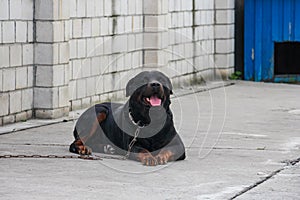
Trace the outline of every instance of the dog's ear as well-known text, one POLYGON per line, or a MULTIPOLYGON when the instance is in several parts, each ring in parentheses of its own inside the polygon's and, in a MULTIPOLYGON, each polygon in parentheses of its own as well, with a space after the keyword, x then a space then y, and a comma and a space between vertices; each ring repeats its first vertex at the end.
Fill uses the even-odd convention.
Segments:
POLYGON ((171 96, 173 94, 173 90, 172 92, 173 88, 172 84, 169 78, 164 75, 166 78, 166 83, 162 83, 163 85, 167 85, 165 86, 169 89, 171 96))
POLYGON ((128 97, 132 95, 138 88, 146 84, 147 84, 147 80, 145 78, 145 74, 149 72, 147 71, 143 71, 145 72, 142 72, 137 75, 131 79, 129 81, 126 86, 126 97, 128 97))
POLYGON ((133 77, 131 80, 130 79, 126 86, 126 97, 131 96, 135 90, 134 84, 135 85, 134 83, 135 81, 133 77))

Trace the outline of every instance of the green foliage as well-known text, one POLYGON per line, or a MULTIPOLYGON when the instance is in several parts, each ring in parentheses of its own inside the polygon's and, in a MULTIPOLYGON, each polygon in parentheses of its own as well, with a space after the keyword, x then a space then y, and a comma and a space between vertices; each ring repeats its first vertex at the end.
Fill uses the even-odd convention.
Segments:
POLYGON ((242 72, 238 71, 237 71, 233 73, 229 76, 230 81, 231 80, 241 80, 242 78, 242 72))

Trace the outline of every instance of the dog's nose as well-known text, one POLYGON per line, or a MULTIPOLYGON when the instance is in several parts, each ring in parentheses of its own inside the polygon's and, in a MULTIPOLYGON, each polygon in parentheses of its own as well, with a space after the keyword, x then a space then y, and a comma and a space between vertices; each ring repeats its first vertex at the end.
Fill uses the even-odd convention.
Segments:
POLYGON ((151 82, 150 85, 153 89, 158 90, 156 89, 160 88, 161 84, 158 82, 151 82))

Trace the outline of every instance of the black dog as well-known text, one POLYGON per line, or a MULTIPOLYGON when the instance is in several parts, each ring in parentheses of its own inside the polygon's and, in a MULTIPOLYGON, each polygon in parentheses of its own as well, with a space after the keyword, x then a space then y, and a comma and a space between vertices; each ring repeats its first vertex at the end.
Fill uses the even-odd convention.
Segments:
POLYGON ((70 151, 74 153, 89 155, 92 151, 104 153, 115 153, 121 155, 125 155, 130 159, 139 161, 146 165, 152 166, 160 164, 165 164, 170 161, 182 160, 185 159, 185 149, 182 141, 176 131, 173 124, 173 116, 170 107, 170 96, 172 93, 172 86, 170 80, 163 73, 156 71, 144 71, 139 74, 130 80, 126 87, 126 97, 130 96, 129 100, 126 104, 108 103, 97 104, 86 111, 81 115, 76 124, 74 131, 75 140, 70 146, 70 151))

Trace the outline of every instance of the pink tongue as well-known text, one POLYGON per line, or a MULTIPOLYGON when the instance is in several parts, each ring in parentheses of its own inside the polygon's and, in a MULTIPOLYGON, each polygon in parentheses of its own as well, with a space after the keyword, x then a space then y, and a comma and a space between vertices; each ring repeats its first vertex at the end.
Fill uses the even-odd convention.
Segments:
POLYGON ((159 97, 153 96, 151 97, 150 98, 150 104, 153 106, 160 106, 161 104, 161 99, 157 98, 159 97))

